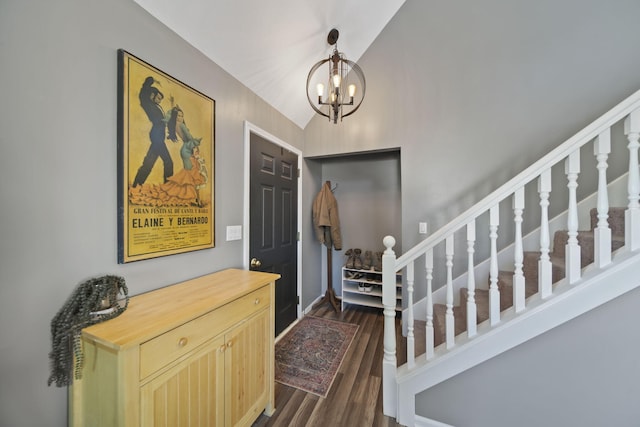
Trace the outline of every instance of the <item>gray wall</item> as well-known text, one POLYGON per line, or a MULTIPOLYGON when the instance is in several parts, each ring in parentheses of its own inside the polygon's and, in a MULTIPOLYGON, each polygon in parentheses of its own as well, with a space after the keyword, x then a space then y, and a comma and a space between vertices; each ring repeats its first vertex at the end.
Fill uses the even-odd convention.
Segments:
POLYGON ((637 403, 640 395, 640 330, 637 326, 640 322, 640 289, 636 289, 620 297, 476 367, 469 370, 417 396, 418 414, 457 427, 565 427, 569 426, 596 427, 606 426, 635 427, 640 419, 640 408, 637 403))
POLYGON ((315 117, 305 129, 305 156, 319 156, 389 148, 402 146, 402 182, 403 242, 406 251, 421 239, 415 232, 419 221, 428 221, 432 230, 443 225, 572 135, 640 87, 640 56, 634 54, 640 41, 640 34, 635 29, 635 17, 640 14, 640 2, 633 0, 615 0, 608 2, 597 0, 487 1, 407 0, 360 60, 368 82, 366 99, 358 112, 338 126, 329 126, 324 118, 315 117))
POLYGON ((313 229, 311 207, 316 194, 322 183, 322 165, 316 162, 305 160, 303 163, 302 178, 303 176, 302 201, 303 206, 302 219, 302 232, 303 250, 302 269, 303 273, 302 284, 303 282, 302 309, 304 310, 311 306, 312 303, 323 294, 323 275, 326 270, 321 262, 322 258, 323 247, 319 245, 315 237, 313 229))
MULTIPOLYGON (((432 1, 408 0, 359 61, 368 81, 367 96, 360 110, 338 126, 328 126, 325 119, 317 117, 305 128, 305 155, 318 156, 401 147, 403 250, 408 250, 421 239, 415 232, 419 221, 429 221, 431 231, 446 223, 632 93, 640 88, 640 56, 636 54, 640 39, 636 21, 640 13, 638 0, 541 0, 432 1)), ((524 414, 540 410, 537 426, 553 422, 565 401, 546 399, 550 408, 535 404, 540 389, 518 388, 514 381, 510 388, 492 388, 494 400, 503 391, 523 402, 534 402, 524 414)), ((515 356, 506 370, 495 362, 482 369, 483 381, 478 380, 479 375, 466 375, 459 382, 482 395, 490 377, 517 375, 513 367, 529 361, 515 356)), ((454 414, 465 411, 466 402, 457 397, 451 386, 434 388, 427 397, 438 403, 442 421, 455 420, 454 414)), ((583 395, 589 403, 592 391, 572 377, 559 376, 553 386, 579 402, 583 395)), ((608 388, 598 390, 603 413, 615 417, 612 408, 620 408, 617 399, 627 391, 637 397, 637 390, 616 390, 613 380, 608 388)), ((613 350, 600 358, 600 366, 620 365, 619 370, 638 371, 626 347, 622 356, 613 350)), ((625 342, 628 333, 638 334, 638 325, 616 318, 603 327, 619 342, 625 342)), ((539 369, 558 363, 557 374, 581 357, 583 349, 564 346, 560 361, 545 358, 539 369)), ((418 413, 428 416, 435 404, 422 408, 428 398, 418 401, 418 413)), ((535 381, 539 370, 524 372, 524 385, 535 381)), ((424 282, 418 275, 416 297, 423 295, 424 282)), ((622 399, 625 411, 633 411, 628 399, 622 399)), ((473 401, 471 392, 464 397, 473 401)))
POLYGON ((243 120, 247 120, 292 145, 301 148, 303 131, 129 0, 73 0, 47 1, 1 0, 0 5, 0 92, 3 100, 0 104, 1 144, 0 191, 3 206, 0 224, 0 426, 66 426, 66 390, 48 386, 50 340, 49 323, 76 285, 87 278, 103 274, 124 275, 132 295, 229 267, 242 267, 242 241, 225 242, 225 226, 241 223, 243 214, 243 120), (216 100, 216 248, 119 266, 116 258, 116 49, 123 48, 216 100))
MULTIPOLYGON (((338 207, 341 227, 342 251, 332 251, 332 283, 337 295, 341 296, 341 269, 345 264, 347 259, 344 253, 350 248, 361 248, 361 258, 364 262, 365 251, 369 249, 372 253, 384 251, 382 240, 386 235, 401 235, 401 216, 400 159, 398 151, 361 154, 357 156, 344 156, 325 159, 308 160, 308 163, 315 163, 320 166, 322 179, 314 190, 316 195, 326 180, 331 181, 338 207)), ((322 245, 322 285, 326 287, 327 282, 326 257, 326 248, 322 245)), ((401 248, 401 241, 396 243, 401 248)))

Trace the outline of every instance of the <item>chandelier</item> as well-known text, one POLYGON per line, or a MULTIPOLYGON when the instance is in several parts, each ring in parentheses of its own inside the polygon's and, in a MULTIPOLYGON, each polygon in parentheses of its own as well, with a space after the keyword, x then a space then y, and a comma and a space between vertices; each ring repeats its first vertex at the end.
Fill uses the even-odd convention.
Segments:
POLYGON ((343 53, 338 51, 337 44, 339 33, 337 29, 332 29, 327 36, 327 43, 335 48, 329 57, 314 64, 308 74, 306 87, 307 99, 315 112, 332 120, 334 124, 355 112, 360 106, 365 96, 366 86, 365 77, 361 68, 354 62, 347 59, 343 53), (314 87, 317 94, 317 103, 313 101, 310 93, 314 87), (328 62, 328 67, 323 71, 319 69, 328 62), (329 87, 325 95, 325 83, 329 87))

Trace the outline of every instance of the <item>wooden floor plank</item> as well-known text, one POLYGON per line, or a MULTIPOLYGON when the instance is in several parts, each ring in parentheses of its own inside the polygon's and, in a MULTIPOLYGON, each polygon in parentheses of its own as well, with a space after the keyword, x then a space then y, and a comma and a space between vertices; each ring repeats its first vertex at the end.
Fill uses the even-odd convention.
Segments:
POLYGON ((328 304, 324 304, 311 310, 310 315, 359 325, 358 331, 344 359, 328 395, 324 398, 278 383, 275 389, 276 411, 270 418, 262 414, 252 427, 316 426, 321 427, 331 426, 360 427, 378 426, 401 427, 393 418, 384 416, 382 410, 382 380, 383 330, 384 320, 381 309, 349 305, 342 311, 337 312, 328 304))

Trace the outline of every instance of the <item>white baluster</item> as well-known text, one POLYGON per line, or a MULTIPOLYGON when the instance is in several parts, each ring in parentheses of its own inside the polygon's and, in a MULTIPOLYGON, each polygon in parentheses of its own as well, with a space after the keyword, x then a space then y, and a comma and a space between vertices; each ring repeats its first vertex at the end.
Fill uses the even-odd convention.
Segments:
POLYGON ((607 161, 611 146, 611 140, 610 127, 597 136, 594 143, 594 154, 597 160, 598 178, 597 209, 597 226, 594 231, 594 261, 597 267, 601 268, 611 263, 611 230, 608 223, 608 212, 609 208, 607 184, 606 172, 607 168, 607 161))
POLYGON ((384 333, 383 342, 384 351, 383 360, 383 414, 389 416, 396 417, 397 413, 397 399, 396 380, 397 376, 396 341, 396 327, 395 323, 396 309, 396 271, 395 267, 396 259, 395 253, 392 249, 396 242, 392 236, 387 236, 383 239, 383 243, 386 248, 382 256, 383 296, 384 333))
POLYGON ((524 186, 515 192, 513 196, 513 204, 515 228, 514 257, 514 265, 515 269, 513 277, 513 303, 516 313, 522 311, 525 307, 525 278, 523 272, 523 262, 524 258, 522 236, 522 225, 523 219, 522 215, 525 203, 524 196, 524 186))
POLYGON ((446 290, 446 347, 447 349, 452 348, 455 344, 455 321, 453 309, 453 285, 452 281, 454 246, 454 236, 451 235, 446 238, 445 245, 445 254, 447 275, 446 290))
POLYGON ((427 304, 426 313, 426 359, 431 360, 434 355, 434 337, 433 314, 433 296, 432 291, 433 269, 433 249, 429 249, 425 254, 426 284, 427 284, 426 299, 427 304))
POLYGON ((467 241, 468 263, 467 286, 468 290, 467 305, 467 327, 468 337, 474 337, 477 333, 477 310, 475 298, 475 281, 474 248, 476 237, 475 224, 475 220, 467 224, 467 241))
POLYGON ((565 266, 566 276, 570 285, 576 282, 580 279, 581 273, 581 249, 579 245, 577 237, 578 233, 578 221, 576 191, 578 185, 577 180, 580 169, 580 152, 578 148, 568 156, 565 161, 565 174, 567 174, 569 194, 568 219, 568 241, 565 247, 565 266))
POLYGON ((407 265, 406 271, 407 277, 407 364, 409 369, 412 369, 415 365, 415 350, 414 327, 413 293, 414 289, 414 262, 412 262, 407 265))
POLYGON ((540 250, 541 254, 538 263, 538 287, 542 299, 549 297, 552 293, 552 266, 549 255, 550 249, 550 238, 548 214, 549 196, 551 189, 551 170, 547 169, 540 176, 538 180, 538 190, 540 197, 541 216, 540 237, 540 250))
POLYGON ((640 145, 638 141, 640 134, 640 110, 636 110, 629 115, 625 120, 624 125, 624 130, 629 142, 628 146, 629 154, 628 195, 629 204, 625 214, 625 245, 628 250, 634 251, 640 248, 640 208, 639 201, 640 183, 638 157, 638 149, 640 145))
POLYGON ((498 283, 497 241, 497 232, 499 224, 499 204, 490 209, 490 219, 489 223, 491 247, 490 260, 490 277, 489 300, 490 325, 492 326, 500 322, 500 295, 497 283, 498 283))

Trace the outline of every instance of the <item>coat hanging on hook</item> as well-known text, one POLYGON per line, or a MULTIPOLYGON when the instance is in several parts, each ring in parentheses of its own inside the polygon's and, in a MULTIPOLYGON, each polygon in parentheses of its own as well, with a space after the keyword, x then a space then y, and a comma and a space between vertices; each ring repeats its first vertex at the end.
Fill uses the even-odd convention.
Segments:
POLYGON ((337 186, 332 190, 330 181, 326 181, 313 202, 312 210, 314 230, 317 238, 320 242, 329 248, 333 248, 340 251, 342 247, 340 223, 337 202, 333 194, 337 186))

